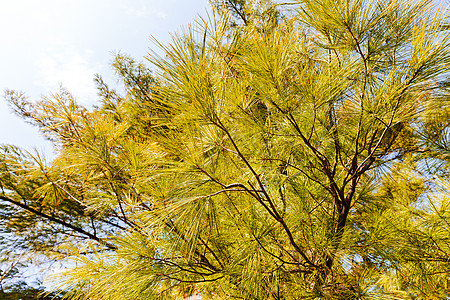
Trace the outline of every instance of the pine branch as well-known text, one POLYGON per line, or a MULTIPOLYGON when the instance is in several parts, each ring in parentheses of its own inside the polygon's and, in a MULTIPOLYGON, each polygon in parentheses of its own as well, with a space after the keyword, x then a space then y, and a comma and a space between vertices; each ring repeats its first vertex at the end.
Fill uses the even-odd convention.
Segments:
POLYGON ((88 238, 96 241, 110 249, 113 250, 117 249, 117 247, 101 239, 95 235, 88 232, 79 227, 73 225, 62 220, 49 215, 35 209, 29 206, 18 201, 12 199, 8 197, 0 195, 0 200, 6 201, 22 208, 36 215, 55 223, 59 224, 76 232, 80 233, 88 238))

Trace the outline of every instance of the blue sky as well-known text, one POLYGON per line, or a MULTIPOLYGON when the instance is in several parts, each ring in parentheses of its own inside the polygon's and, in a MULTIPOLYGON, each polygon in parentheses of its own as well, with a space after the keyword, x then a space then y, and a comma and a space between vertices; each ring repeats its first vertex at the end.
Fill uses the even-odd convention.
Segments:
MULTIPOLYGON (((205 16, 208 5, 207 0, 38 0, 20 0, 8 1, 0 1, 0 34, 3 44, 0 48, 0 90, 11 89, 24 91, 32 101, 57 91, 60 85, 68 88, 83 105, 90 106, 96 102, 96 93, 93 82, 94 73, 100 73, 108 83, 116 84, 110 66, 113 54, 119 51, 140 59, 147 54, 150 47, 154 47, 150 41, 150 34, 163 43, 170 41, 170 33, 175 32, 192 21, 197 14, 205 16)), ((13 115, 3 99, 0 99, 0 144, 15 144, 31 151, 35 146, 39 151, 51 152, 51 146, 40 135, 37 129, 13 115)))
MULTIPOLYGON (((205 15, 209 0, 1 0, 0 5, 0 36, 3 44, 0 48, 0 90, 13 89, 25 92, 33 101, 57 91, 60 85, 69 89, 76 97, 80 103, 89 107, 96 102, 96 93, 93 82, 94 73, 100 73, 108 83, 114 84, 115 80, 110 67, 113 54, 119 51, 140 59, 148 53, 149 47, 154 47, 150 41, 150 34, 163 43, 169 42, 171 32, 175 32, 192 21, 197 14, 205 15)), ((15 144, 31 151, 34 147, 49 154, 52 147, 40 135, 37 129, 19 119, 11 113, 4 100, 0 96, 0 143, 15 144)), ((440 3, 445 7, 449 0, 435 1, 436 5, 440 3)))

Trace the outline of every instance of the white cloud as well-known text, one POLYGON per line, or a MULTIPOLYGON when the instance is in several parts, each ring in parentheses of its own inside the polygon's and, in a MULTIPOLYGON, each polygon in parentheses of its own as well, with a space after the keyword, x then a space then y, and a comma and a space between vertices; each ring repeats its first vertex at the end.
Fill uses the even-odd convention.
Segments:
POLYGON ((140 7, 138 7, 130 5, 121 4, 121 6, 128 15, 140 17, 147 15, 150 13, 146 5, 140 5, 140 7))
POLYGON ((77 99, 81 104, 88 105, 93 104, 96 99, 96 90, 93 81, 94 74, 100 70, 100 66, 94 64, 89 60, 93 52, 85 51, 85 53, 66 51, 58 54, 52 53, 42 54, 36 62, 39 74, 39 78, 33 83, 50 93, 57 91, 60 85, 66 87, 77 99))
POLYGON ((129 3, 125 4, 121 3, 121 8, 129 15, 136 17, 152 16, 155 17, 165 20, 168 16, 167 12, 163 9, 159 9, 157 6, 153 5, 152 6, 150 10, 146 4, 134 3, 135 4, 129 3))
POLYGON ((168 14, 164 11, 159 11, 157 14, 158 17, 164 20, 166 20, 168 16, 168 14))
MULTIPOLYGON (((111 53, 119 51, 129 54, 137 59, 147 54, 149 46, 157 48, 149 42, 148 36, 152 35, 163 43, 170 41, 169 32, 174 32, 182 25, 189 23, 197 12, 203 12, 208 0, 194 0, 190 1, 178 0, 62 0, 0 0, 0 35, 5 46, 0 48, 0 86, 0 90, 9 89, 21 90, 30 96, 30 100, 37 100, 43 95, 47 96, 57 91, 61 84, 71 91, 81 104, 88 106, 98 101, 93 82, 93 74, 100 73, 113 88, 115 80, 110 67, 111 53), (92 48, 93 52, 83 50, 92 48)), ((11 115, 4 101, 0 101, 0 143, 10 143, 23 146, 31 150, 32 146, 45 147, 48 143, 42 141, 34 128, 11 115)))

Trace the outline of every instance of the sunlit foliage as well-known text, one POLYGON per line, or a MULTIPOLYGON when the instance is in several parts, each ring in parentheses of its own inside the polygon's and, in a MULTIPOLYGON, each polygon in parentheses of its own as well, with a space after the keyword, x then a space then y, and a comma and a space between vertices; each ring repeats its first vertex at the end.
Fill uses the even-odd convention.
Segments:
POLYGON ((1 216, 31 250, 64 260, 71 256, 71 268, 56 280, 73 299, 180 299, 194 294, 206 299, 444 299, 449 296, 450 219, 449 174, 449 98, 447 76, 450 69, 450 39, 446 15, 429 1, 309 0, 278 4, 267 1, 212 1, 211 15, 188 26, 167 45, 155 43, 161 51, 148 54, 149 68, 120 53, 112 65, 126 87, 122 96, 97 76, 100 104, 92 111, 82 107, 66 90, 33 104, 18 92, 7 92, 7 99, 18 114, 39 127, 54 144, 57 158, 47 163, 38 155, 28 154, 13 146, 3 146, 0 181, 3 191, 0 197, 5 212, 17 211, 15 217, 1 216), (45 247, 39 248, 30 227, 41 233, 45 247))

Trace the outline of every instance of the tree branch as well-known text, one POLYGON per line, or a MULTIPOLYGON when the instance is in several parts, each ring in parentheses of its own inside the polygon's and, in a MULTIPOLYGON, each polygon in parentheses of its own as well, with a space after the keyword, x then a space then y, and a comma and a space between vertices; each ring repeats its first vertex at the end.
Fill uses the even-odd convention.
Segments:
POLYGON ((12 199, 8 197, 0 195, 0 200, 6 201, 22 208, 34 214, 46 219, 50 221, 71 229, 77 232, 82 234, 90 239, 94 240, 105 246, 110 249, 114 250, 118 248, 113 245, 106 242, 95 235, 88 232, 79 227, 73 225, 37 210, 29 206, 18 201, 12 199))

